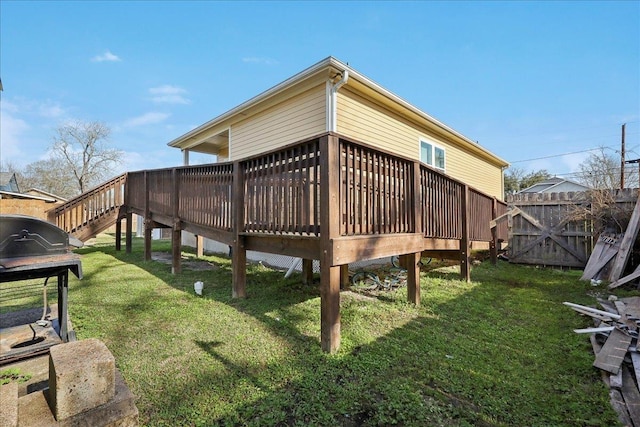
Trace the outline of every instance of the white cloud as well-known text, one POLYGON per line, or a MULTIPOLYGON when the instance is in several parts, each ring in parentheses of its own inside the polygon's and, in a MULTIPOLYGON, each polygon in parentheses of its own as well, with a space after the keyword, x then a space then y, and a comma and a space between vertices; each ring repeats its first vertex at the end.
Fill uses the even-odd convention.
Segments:
POLYGON ((94 56, 91 60, 93 62, 118 62, 122 59, 108 50, 103 53, 104 54, 94 56))
POLYGON ((162 86, 150 88, 148 92, 152 95, 152 101, 158 103, 181 104, 189 104, 190 100, 184 96, 188 92, 184 89, 176 86, 168 85, 162 85, 162 86))
POLYGON ((123 124, 127 127, 135 127, 147 125, 152 124, 160 123, 167 119, 171 114, 169 113, 153 112, 149 112, 140 116, 129 119, 123 124))
POLYGON ((245 57, 241 60, 246 63, 255 63, 267 65, 277 65, 279 62, 276 60, 271 58, 265 57, 245 57))
POLYGON ((24 139, 24 134, 30 129, 27 123, 23 120, 17 118, 10 114, 5 106, 4 100, 2 103, 2 125, 0 128, 0 150, 2 162, 10 162, 16 164, 22 164, 24 159, 31 159, 22 149, 25 148, 24 139))

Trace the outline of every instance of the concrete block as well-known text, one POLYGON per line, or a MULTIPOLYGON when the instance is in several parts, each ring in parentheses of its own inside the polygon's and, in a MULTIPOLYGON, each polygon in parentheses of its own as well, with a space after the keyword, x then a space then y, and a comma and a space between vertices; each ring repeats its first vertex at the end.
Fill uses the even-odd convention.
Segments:
POLYGON ((7 427, 16 427, 18 424, 18 383, 13 381, 11 382, 0 386, 0 426, 7 427))
POLYGON ((96 339, 88 339, 80 341, 71 342, 55 346, 50 349, 49 368, 49 393, 51 409, 56 419, 60 421, 101 405, 105 404, 115 396, 115 359, 104 343, 96 339))
POLYGON ((133 427, 138 425, 138 410, 135 404, 135 399, 119 372, 116 369, 116 392, 114 398, 105 404, 70 417, 60 421, 56 421, 47 403, 50 399, 48 390, 35 392, 19 398, 19 418, 21 427, 133 427))

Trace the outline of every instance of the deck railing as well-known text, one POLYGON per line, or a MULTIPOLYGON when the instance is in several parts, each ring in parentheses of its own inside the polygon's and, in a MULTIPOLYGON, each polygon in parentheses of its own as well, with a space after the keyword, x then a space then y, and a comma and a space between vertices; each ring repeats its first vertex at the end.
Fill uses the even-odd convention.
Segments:
POLYGON ((320 156, 319 139, 315 138, 310 140, 263 155, 238 162, 244 181, 244 196, 233 201, 244 201, 244 226, 241 231, 251 233, 274 233, 279 234, 288 233, 319 236, 319 199, 320 195, 319 180, 320 156))
MULTIPOLYGON (((129 211, 172 225, 177 221, 195 226, 199 229, 232 232, 237 216, 241 216, 240 233, 255 234, 293 235, 319 237, 321 232, 320 194, 324 189, 320 182, 322 158, 321 135, 268 153, 234 162, 132 172, 122 175, 55 209, 56 224, 66 230, 76 230, 97 216, 126 204, 129 211), (242 203, 243 209, 235 210, 235 203, 242 203), (241 180, 239 185, 234 185, 235 178, 241 180)), ((421 233, 425 238, 448 239, 462 239, 464 231, 463 218, 468 222, 468 240, 491 241, 493 236, 488 222, 507 211, 506 204, 417 161, 408 159, 339 136, 330 140, 338 146, 336 163, 326 162, 337 170, 328 172, 337 175, 339 207, 332 219, 338 222, 337 236, 359 236, 404 233, 421 233)), ((507 224, 501 221, 496 230, 497 238, 507 240, 507 224)))
POLYGON ((70 233, 76 235, 82 235, 83 229, 87 228, 108 216, 117 215, 119 209, 124 203, 124 191, 126 180, 126 174, 122 174, 74 198, 55 208, 50 211, 50 217, 57 226, 70 233))

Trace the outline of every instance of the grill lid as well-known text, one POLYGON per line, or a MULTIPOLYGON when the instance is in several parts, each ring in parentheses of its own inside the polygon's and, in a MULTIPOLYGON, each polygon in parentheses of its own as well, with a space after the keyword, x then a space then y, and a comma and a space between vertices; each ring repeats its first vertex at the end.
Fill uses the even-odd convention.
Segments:
POLYGON ((67 253, 69 250, 69 236, 66 232, 54 225, 45 221, 32 217, 20 215, 0 215, 0 258, 4 259, 9 258, 43 256, 47 256, 67 253))

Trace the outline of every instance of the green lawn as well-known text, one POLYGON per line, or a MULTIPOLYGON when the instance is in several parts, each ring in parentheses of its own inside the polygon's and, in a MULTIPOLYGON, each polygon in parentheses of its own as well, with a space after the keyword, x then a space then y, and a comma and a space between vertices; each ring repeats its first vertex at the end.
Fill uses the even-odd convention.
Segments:
MULTIPOLYGON (((205 256, 216 268, 210 271, 185 270, 181 275, 170 275, 170 266, 156 261, 143 262, 142 240, 135 240, 133 254, 115 251, 112 236, 102 236, 94 246, 82 248, 84 280, 70 280, 70 315, 79 339, 94 337, 103 340, 116 357, 116 363, 138 400, 141 424, 157 426, 267 425, 332 426, 387 425, 420 426, 610 426, 618 423, 599 373, 592 365, 593 355, 587 336, 574 334, 571 329, 589 326, 589 321, 561 304, 564 300, 593 305, 595 293, 605 291, 578 280, 581 272, 550 270, 486 262, 472 269, 473 283, 459 282, 456 268, 448 267, 422 272, 420 308, 406 303, 406 289, 381 293, 370 299, 346 291, 341 296, 342 346, 336 355, 327 355, 320 350, 320 303, 318 286, 301 286, 298 274, 285 281, 283 274, 256 264, 248 267, 247 300, 231 299, 231 263, 226 257, 205 256), (195 280, 205 281, 204 295, 200 298, 192 291, 195 280)), ((4 311, 38 304, 36 297, 4 302, 4 311)), ((153 251, 169 251, 170 244, 154 242, 153 251)))

